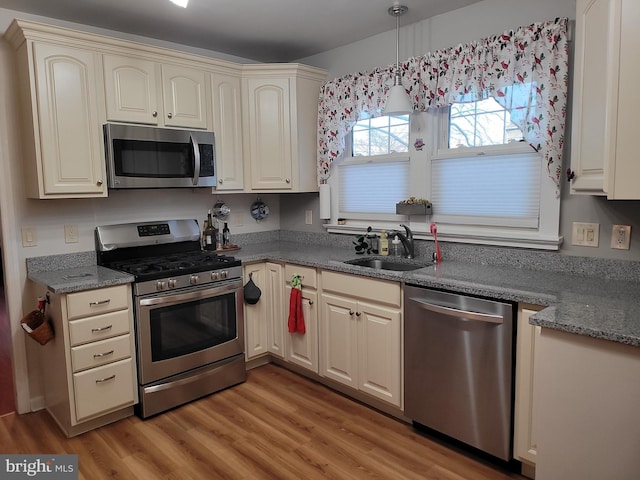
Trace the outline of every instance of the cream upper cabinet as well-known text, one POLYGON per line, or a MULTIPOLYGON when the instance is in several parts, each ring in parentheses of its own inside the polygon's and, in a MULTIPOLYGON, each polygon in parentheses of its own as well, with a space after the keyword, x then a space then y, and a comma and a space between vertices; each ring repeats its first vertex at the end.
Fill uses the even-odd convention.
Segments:
POLYGON ((519 305, 517 321, 515 396, 514 458, 535 466, 537 450, 534 416, 534 388, 535 370, 534 370, 536 350, 536 346, 539 340, 541 327, 529 324, 529 318, 544 307, 529 305, 519 305))
POLYGON ((105 54, 103 58, 107 116, 107 121, 139 123, 161 126, 184 128, 204 129, 208 128, 207 115, 207 75, 204 70, 166 63, 159 63, 140 57, 109 54, 105 54))
POLYGON ((216 153, 217 182, 216 191, 239 190, 244 189, 243 148, 241 81, 240 77, 221 74, 211 73, 211 86, 213 109, 213 129, 215 133, 216 153))
POLYGON ((640 185, 636 180, 640 174, 640 163, 636 161, 637 154, 635 121, 640 104, 640 94, 634 80, 640 75, 640 59, 637 54, 640 47, 640 31, 636 28, 640 18, 640 3, 634 0, 577 0, 575 61, 571 166, 575 176, 571 183, 571 192, 606 196, 610 199, 640 199, 640 185))
POLYGON ((252 191, 268 191, 301 192, 317 191, 316 142, 318 100, 320 88, 325 79, 326 71, 297 64, 275 64, 271 65, 244 65, 243 70, 243 122, 245 137, 245 178, 249 184, 247 188, 252 191))
POLYGON ((89 49, 32 39, 29 31, 21 28, 19 22, 14 22, 5 35, 17 50, 17 63, 20 75, 23 122, 23 142, 25 185, 29 198, 44 198, 102 197, 107 195, 102 131, 100 122, 102 98, 97 88, 101 73, 98 54, 89 49))
POLYGON ((397 407, 402 407, 401 326, 401 288, 398 282, 384 281, 327 271, 322 271, 321 276, 322 288, 319 325, 320 349, 320 375, 357 389, 397 407))

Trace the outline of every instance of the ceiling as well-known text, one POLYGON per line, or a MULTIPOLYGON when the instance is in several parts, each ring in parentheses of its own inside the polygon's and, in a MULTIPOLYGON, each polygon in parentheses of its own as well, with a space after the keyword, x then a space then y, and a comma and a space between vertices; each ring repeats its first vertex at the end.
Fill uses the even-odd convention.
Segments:
MULTIPOLYGON (((174 5, 168 0, 0 0, 0 7, 87 25, 149 37, 211 50, 263 62, 288 62, 309 56, 395 29, 395 19, 386 12, 394 0, 190 0, 186 9, 174 5)), ((407 0, 400 2, 409 8, 409 12, 400 18, 400 26, 412 23, 475 3, 480 0, 407 0)))

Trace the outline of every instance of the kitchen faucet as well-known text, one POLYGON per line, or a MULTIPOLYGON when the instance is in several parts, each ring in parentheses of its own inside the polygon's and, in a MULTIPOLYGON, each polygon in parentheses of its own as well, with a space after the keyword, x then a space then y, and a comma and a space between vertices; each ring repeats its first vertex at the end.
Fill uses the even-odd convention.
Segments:
POLYGON ((414 241, 412 232, 409 227, 403 224, 400 224, 400 226, 405 228, 406 234, 393 230, 389 234, 390 236, 397 235, 402 243, 405 253, 405 258, 410 259, 415 258, 414 241))

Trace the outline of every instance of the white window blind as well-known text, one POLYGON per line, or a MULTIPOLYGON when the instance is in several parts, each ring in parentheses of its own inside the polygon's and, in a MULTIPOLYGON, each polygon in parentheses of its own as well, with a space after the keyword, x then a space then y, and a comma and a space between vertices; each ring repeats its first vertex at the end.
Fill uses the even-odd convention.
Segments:
POLYGON ((355 163, 343 164, 339 166, 339 211, 341 217, 350 218, 360 218, 359 214, 365 214, 364 218, 377 218, 381 214, 390 214, 395 215, 395 204, 409 196, 409 158, 398 161, 379 161, 363 163, 355 163))
POLYGON ((504 155, 479 155, 471 157, 433 159, 432 164, 431 200, 439 221, 476 225, 534 228, 539 228, 540 198, 541 156, 534 153, 504 155))

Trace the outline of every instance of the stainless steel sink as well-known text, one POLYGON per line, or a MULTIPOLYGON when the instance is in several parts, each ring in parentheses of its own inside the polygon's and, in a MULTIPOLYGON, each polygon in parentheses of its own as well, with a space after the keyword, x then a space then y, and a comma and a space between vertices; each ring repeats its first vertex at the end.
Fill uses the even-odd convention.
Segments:
POLYGON ((395 271, 409 271, 423 268, 423 265, 418 265, 416 264, 390 260, 384 260, 377 258, 359 258, 356 259, 343 262, 352 265, 361 266, 370 268, 395 271))

